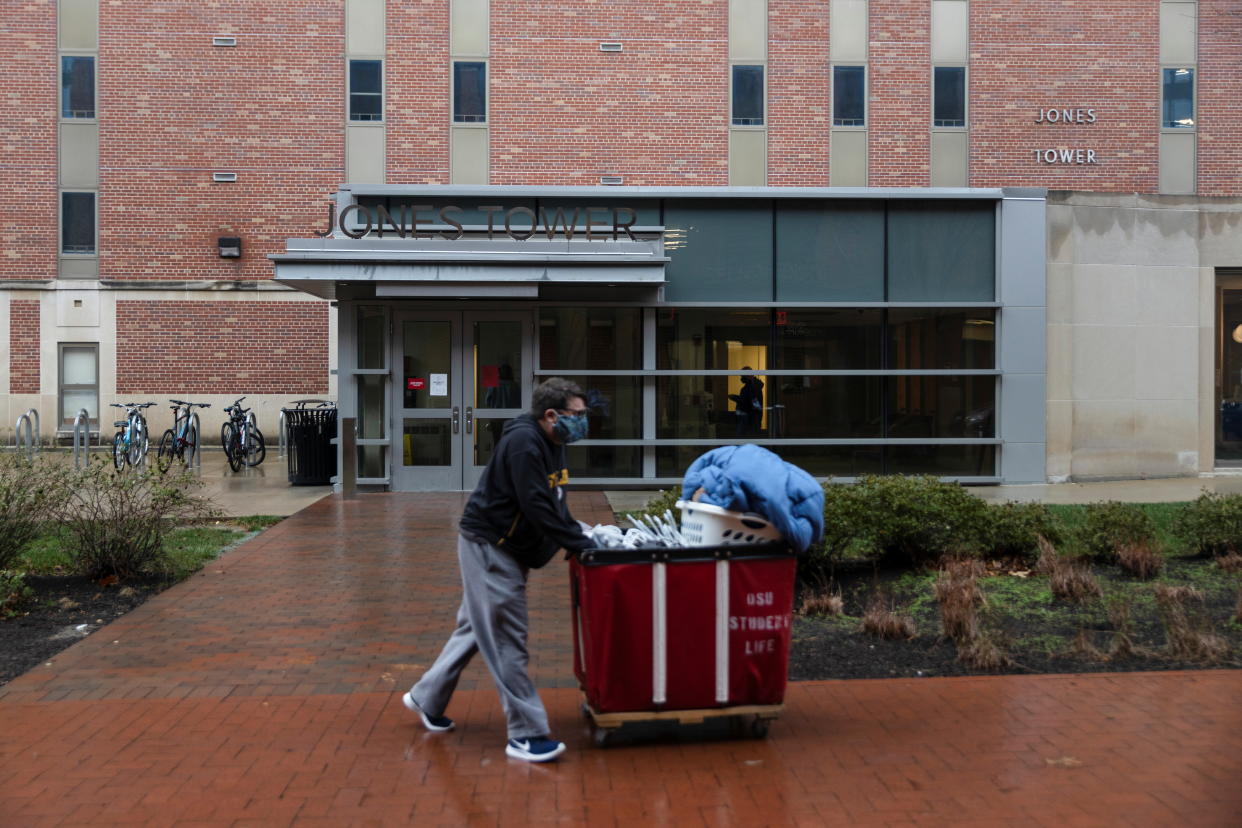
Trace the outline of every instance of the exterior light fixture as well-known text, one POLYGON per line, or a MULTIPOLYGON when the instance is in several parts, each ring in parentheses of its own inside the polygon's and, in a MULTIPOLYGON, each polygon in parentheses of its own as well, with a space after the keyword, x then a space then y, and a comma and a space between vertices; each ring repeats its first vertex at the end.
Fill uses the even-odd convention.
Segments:
POLYGON ((237 38, 234 36, 214 36, 212 40, 212 45, 218 47, 233 47, 237 46, 237 38))
POLYGON ((235 183, 238 179, 237 173, 233 172, 213 172, 213 182, 218 183, 235 183))
POLYGON ((601 176, 598 182, 602 185, 613 186, 624 184, 624 180, 623 176, 618 176, 614 175, 612 176, 601 176))
POLYGON ((218 242, 219 256, 222 258, 241 258, 241 237, 219 237, 218 242))
POLYGON ((1242 344, 1242 324, 1239 324, 1233 329, 1232 333, 1232 337, 1233 341, 1237 343, 1242 344))

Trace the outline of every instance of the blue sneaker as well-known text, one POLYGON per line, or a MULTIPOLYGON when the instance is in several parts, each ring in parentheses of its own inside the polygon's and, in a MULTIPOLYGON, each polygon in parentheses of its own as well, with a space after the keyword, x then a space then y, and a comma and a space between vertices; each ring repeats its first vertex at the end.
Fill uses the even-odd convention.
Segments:
POLYGON ((509 739, 506 748, 506 753, 509 757, 537 763, 552 761, 561 755, 566 749, 566 744, 549 738, 538 737, 527 739, 509 739))
POLYGON ((401 697, 404 704, 411 711, 418 713, 425 728, 433 732, 444 732, 453 730, 455 726, 453 720, 444 716, 430 716, 422 710, 408 692, 401 697))

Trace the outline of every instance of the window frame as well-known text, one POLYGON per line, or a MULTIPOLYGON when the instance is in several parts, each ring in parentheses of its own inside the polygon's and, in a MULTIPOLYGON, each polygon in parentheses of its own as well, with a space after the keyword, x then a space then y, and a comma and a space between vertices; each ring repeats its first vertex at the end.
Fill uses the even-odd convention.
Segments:
POLYGON ((58 100, 58 107, 59 121, 88 122, 98 120, 98 58, 95 54, 70 53, 58 54, 59 67, 58 100), (65 59, 87 59, 91 61, 91 115, 66 115, 65 74, 65 59))
POLYGON ((488 126, 490 118, 490 60, 478 58, 458 59, 450 60, 450 96, 449 100, 450 116, 450 123, 454 126, 488 126), (469 64, 476 64, 482 66, 482 116, 458 115, 458 66, 464 66, 469 64))
POLYGON ((59 190, 58 209, 58 255, 63 258, 94 258, 98 256, 99 250, 99 192, 95 190, 69 188, 59 190), (66 197, 70 195, 90 195, 92 200, 92 239, 90 251, 72 251, 66 250, 66 197))
POLYGON ((385 123, 386 71, 384 58, 366 57, 348 57, 347 61, 346 84, 346 110, 347 120, 350 124, 357 125, 363 124, 372 125, 377 125, 385 123), (355 92, 353 85, 353 65, 361 63, 375 63, 379 65, 379 92, 355 92), (355 95, 377 97, 379 101, 379 112, 377 117, 355 117, 353 105, 355 95))
POLYGON ((1160 70, 1160 130, 1177 134, 1197 131, 1198 76, 1197 67, 1180 64, 1178 65, 1161 65, 1160 70), (1179 70, 1185 70, 1191 73, 1190 91, 1191 97, 1190 101, 1191 121, 1190 125, 1177 125, 1168 123, 1166 119, 1166 89, 1165 76, 1167 72, 1175 72, 1179 70))
MULTIPOLYGON (((849 129, 866 130, 869 118, 868 85, 869 76, 868 64, 856 62, 831 64, 830 91, 830 108, 831 128, 836 129, 849 129), (841 69, 860 69, 862 73, 862 79, 861 98, 863 110, 863 116, 860 123, 839 123, 837 116, 837 72, 841 69)), ((860 119, 839 119, 842 120, 856 121, 860 119)))
POLYGON ((766 65, 762 63, 744 62, 730 63, 730 87, 729 91, 730 105, 730 127, 735 128, 766 128, 767 109, 766 105, 767 87, 767 78, 766 65), (737 101, 737 69, 758 69, 760 77, 758 106, 759 112, 759 118, 744 118, 740 119, 750 123, 740 123, 736 113, 737 101))
POLYGON ((969 68, 966 64, 956 63, 940 63, 932 65, 931 90, 931 103, 930 112, 932 130, 950 130, 959 131, 968 129, 970 112, 969 99, 969 68), (936 72, 940 69, 961 69, 961 123, 951 124, 938 123, 936 117, 936 96, 937 92, 936 79, 936 72))
POLYGON ((64 403, 65 390, 78 391, 89 390, 94 392, 96 413, 93 418, 88 418, 88 428, 93 425, 98 430, 100 421, 100 404, 99 387, 100 383, 99 366, 100 342, 57 342, 57 367, 58 389, 57 395, 58 421, 61 426, 72 425, 74 419, 67 416, 64 403), (65 372, 65 351, 69 348, 90 349, 94 355, 94 385, 87 385, 78 383, 66 384, 64 380, 65 372))

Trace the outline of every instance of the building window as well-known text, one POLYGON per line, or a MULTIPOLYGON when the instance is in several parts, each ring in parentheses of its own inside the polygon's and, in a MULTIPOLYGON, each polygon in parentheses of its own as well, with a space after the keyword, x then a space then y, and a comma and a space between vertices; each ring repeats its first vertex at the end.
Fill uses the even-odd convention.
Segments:
POLYGON ((933 71, 933 127, 964 127, 966 123, 965 67, 936 66, 933 71))
POLYGON ((459 123, 485 123, 487 119, 486 63, 477 61, 454 61, 453 66, 453 121, 459 123))
POLYGON ((95 118, 95 58, 88 56, 61 56, 61 114, 63 118, 95 118))
POLYGON ((349 60, 349 120, 354 121, 383 121, 383 101, 382 60, 349 60))
POLYGON ((732 69, 732 126, 762 126, 764 122, 764 67, 759 65, 734 65, 732 69))
POLYGON ((1163 128, 1195 128, 1194 99, 1194 68, 1164 68, 1163 73, 1163 91, 1162 100, 1163 128))
POLYGON ((61 343, 59 347, 59 391, 60 423, 72 424, 80 410, 86 409, 89 421, 97 425, 99 416, 98 403, 98 345, 93 343, 61 343))
POLYGON ((62 201, 61 220, 61 253, 66 254, 81 254, 92 255, 96 253, 96 194, 89 192, 63 192, 61 197, 62 201))
POLYGON ((865 125, 865 66, 834 66, 833 71, 833 126, 861 127, 865 125))

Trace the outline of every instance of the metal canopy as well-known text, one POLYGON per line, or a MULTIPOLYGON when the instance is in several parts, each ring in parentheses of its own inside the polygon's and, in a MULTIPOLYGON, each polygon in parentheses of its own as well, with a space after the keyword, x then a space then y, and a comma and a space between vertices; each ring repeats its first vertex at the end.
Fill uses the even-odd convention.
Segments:
POLYGON ((665 283, 664 266, 668 260, 660 240, 524 241, 475 239, 329 238, 288 240, 286 252, 269 256, 274 261, 276 281, 325 299, 386 297, 461 298, 560 298, 569 290, 573 295, 656 300, 665 283))

